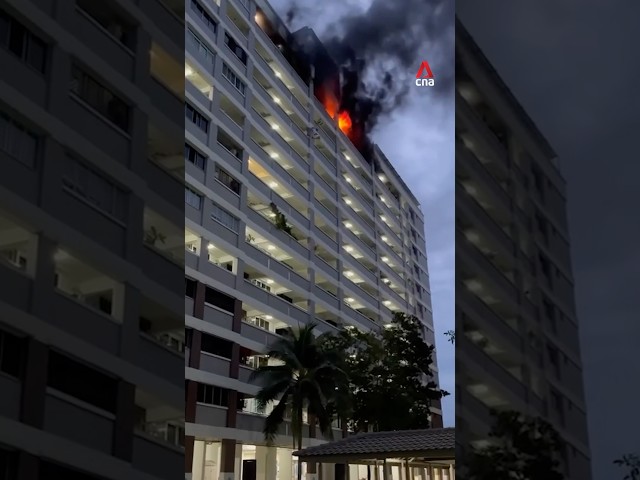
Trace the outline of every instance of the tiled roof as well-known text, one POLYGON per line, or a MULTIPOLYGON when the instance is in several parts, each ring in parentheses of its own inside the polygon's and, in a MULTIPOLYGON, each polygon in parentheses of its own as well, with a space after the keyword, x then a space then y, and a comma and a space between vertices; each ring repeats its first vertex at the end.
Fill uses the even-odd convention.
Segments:
POLYGON ((379 432, 358 434, 347 438, 308 448, 295 452, 294 455, 301 457, 355 456, 363 458, 367 457, 374 458, 377 454, 381 457, 387 457, 395 453, 409 454, 413 452, 417 456, 426 455, 430 451, 455 450, 455 428, 439 428, 437 429, 413 430, 379 432))

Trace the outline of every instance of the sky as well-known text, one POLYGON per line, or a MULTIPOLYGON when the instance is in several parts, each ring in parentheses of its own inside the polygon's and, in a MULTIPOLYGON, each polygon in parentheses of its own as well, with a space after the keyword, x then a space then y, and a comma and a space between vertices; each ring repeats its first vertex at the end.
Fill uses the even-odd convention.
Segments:
MULTIPOLYGON (((422 31, 419 24, 416 38, 425 39, 410 52, 416 59, 408 59, 407 66, 392 68, 395 85, 408 89, 402 104, 380 119, 372 134, 373 141, 379 145, 419 201, 425 217, 425 233, 435 332, 440 386, 451 394, 443 400, 444 426, 453 426, 455 415, 454 399, 455 387, 455 349, 446 339, 444 332, 455 329, 454 255, 455 249, 454 126, 455 117, 452 90, 444 88, 446 83, 451 83, 453 68, 453 15, 443 21, 439 17, 448 14, 438 6, 450 0, 429 0, 434 14, 428 21, 440 22, 446 27, 444 32, 436 25, 431 25, 430 34, 422 31), (415 76, 423 60, 427 60, 433 72, 437 88, 415 86, 415 76), (445 35, 449 41, 441 41, 440 35, 445 35)), ((319 36, 329 28, 335 28, 338 19, 347 15, 366 11, 372 0, 327 0, 323 2, 284 0, 271 0, 269 2, 283 19, 293 3, 299 6, 291 25, 294 30, 305 25, 313 28, 319 36)), ((411 27, 404 18, 398 18, 399 31, 407 31, 411 27)), ((395 3, 383 5, 387 9, 401 3, 395 3)), ((397 9, 404 17, 407 10, 397 9)), ((413 1, 405 0, 404 6, 413 1)), ((413 2, 425 4, 422 0, 413 2)), ((420 22, 420 16, 413 17, 420 22)))
POLYGON ((637 348, 640 334, 640 216, 637 211, 640 198, 637 138, 640 131, 640 95, 637 83, 640 76, 640 3, 636 0, 521 0, 517 2, 494 0, 456 0, 457 14, 503 79, 559 155, 562 172, 568 182, 568 210, 577 308, 580 330, 594 480, 623 479, 622 471, 611 462, 625 453, 640 452, 640 356, 637 348))

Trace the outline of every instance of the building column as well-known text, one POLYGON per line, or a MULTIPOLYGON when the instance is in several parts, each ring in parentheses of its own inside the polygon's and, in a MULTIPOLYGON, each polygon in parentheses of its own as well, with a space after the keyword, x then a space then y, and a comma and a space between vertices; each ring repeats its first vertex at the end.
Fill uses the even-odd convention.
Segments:
POLYGON ((21 450, 18 454, 17 467, 17 472, 16 480, 39 480, 39 458, 32 454, 21 450))
POLYGON ((306 476, 306 480, 318 480, 318 464, 315 462, 307 462, 306 476))
POLYGON ((256 446, 256 480, 277 480, 277 448, 270 446, 256 446))
POLYGON ((141 294, 135 287, 128 283, 124 283, 121 287, 123 292, 122 299, 120 303, 120 317, 122 320, 120 340, 120 354, 121 358, 132 361, 136 358, 137 352, 140 329, 140 316, 141 294))
POLYGON ((22 423, 39 429, 43 428, 48 370, 48 365, 49 347, 35 339, 31 337, 27 339, 22 388, 20 419, 22 423))
POLYGON ((278 480, 293 480, 294 477, 293 472, 293 465, 292 452, 290 449, 282 448, 278 448, 277 451, 278 476, 278 480))
POLYGON ((123 380, 119 380, 117 388, 117 394, 116 417, 114 427, 112 450, 114 457, 130 462, 132 460, 135 417, 135 386, 123 380))
MULTIPOLYGON (((191 472, 192 476, 192 480, 203 480, 205 471, 206 442, 199 440, 193 442, 192 452, 192 459, 189 471, 191 472)), ((186 456, 186 450, 185 452, 185 458, 186 456)))
POLYGON ((231 439, 223 439, 221 443, 220 468, 219 480, 235 480, 235 468, 236 446, 236 441, 231 439))

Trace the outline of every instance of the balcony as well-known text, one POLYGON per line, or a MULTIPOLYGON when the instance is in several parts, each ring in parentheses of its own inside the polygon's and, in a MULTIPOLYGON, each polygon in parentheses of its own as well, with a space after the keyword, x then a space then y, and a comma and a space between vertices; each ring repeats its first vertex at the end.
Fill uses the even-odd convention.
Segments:
POLYGON ((305 132, 297 125, 274 99, 279 97, 277 94, 268 92, 257 80, 252 84, 254 87, 254 91, 260 98, 268 108, 276 112, 277 117, 282 125, 284 125, 295 136, 298 141, 304 145, 308 145, 309 139, 305 132))
POLYGON ((277 311, 285 315, 302 324, 306 324, 308 320, 308 313, 290 303, 278 296, 272 294, 253 284, 245 280, 241 286, 241 292, 249 296, 251 299, 277 311))
MULTIPOLYGON (((279 67, 284 69, 289 77, 293 80, 293 82, 301 91, 305 93, 309 91, 309 86, 303 82, 296 72, 291 66, 289 62, 266 34, 258 25, 254 25, 253 31, 256 33, 256 37, 260 40, 263 45, 265 45, 272 58, 276 59, 279 67)), ((285 86, 287 90, 289 89, 285 86)))
MULTIPOLYGON (((260 54, 256 49, 252 58, 258 68, 264 72, 271 83, 276 85, 279 91, 279 96, 286 99, 293 107, 296 113, 303 119, 308 118, 308 113, 305 108, 282 81, 280 78, 276 77, 274 70, 270 65, 260 54)), ((308 87, 303 90, 304 92, 308 91, 308 87)), ((262 31, 258 26, 256 30, 262 31)))
POLYGON ((327 173, 333 178, 337 175, 337 168, 335 159, 330 159, 321 151, 318 148, 314 142, 311 149, 312 153, 319 162, 325 168, 327 173))
POLYGON ((254 225, 262 229, 263 231, 268 232, 270 238, 274 238, 280 243, 284 245, 286 251, 294 252, 304 259, 309 259, 309 250, 292 237, 286 233, 277 229, 270 221, 254 210, 250 209, 248 212, 248 218, 251 222, 250 225, 254 225))
POLYGON ((473 264, 471 271, 475 272, 484 279, 490 280, 502 293, 504 297, 513 304, 517 306, 519 295, 516 286, 479 250, 469 242, 463 234, 458 230, 456 233, 456 246, 460 246, 464 248, 459 248, 459 257, 462 263, 469 263, 473 264))
POLYGON ((259 145, 255 141, 251 141, 250 154, 255 158, 259 159, 263 167, 266 166, 270 167, 271 171, 275 173, 278 179, 284 184, 290 185, 303 199, 308 200, 310 195, 308 190, 299 182, 274 159, 270 157, 268 153, 259 145))
POLYGON ((308 290, 310 282, 286 266, 281 262, 267 254, 258 248, 246 242, 244 250, 248 258, 250 258, 277 275, 293 284, 298 286, 304 290, 308 290))
POLYGON ((471 197, 464 189, 459 189, 456 193, 456 206, 460 205, 460 211, 468 214, 468 218, 475 220, 474 224, 479 228, 487 232, 490 237, 494 239, 496 244, 500 246, 504 252, 513 255, 514 251, 514 244, 511 239, 503 229, 497 225, 494 219, 490 217, 486 210, 479 205, 476 200, 471 197))
POLYGON ((281 337, 276 333, 259 327, 243 321, 241 325, 241 332, 242 337, 249 339, 258 343, 262 345, 269 345, 273 343, 281 337))

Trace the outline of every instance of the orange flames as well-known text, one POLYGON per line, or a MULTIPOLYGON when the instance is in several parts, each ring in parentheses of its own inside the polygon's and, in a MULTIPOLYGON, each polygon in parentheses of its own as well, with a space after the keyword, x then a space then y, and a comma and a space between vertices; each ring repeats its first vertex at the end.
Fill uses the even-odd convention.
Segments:
POLYGON ((352 128, 352 121, 349 114, 346 110, 344 110, 338 114, 338 125, 341 130, 345 135, 349 136, 351 132, 352 128))

